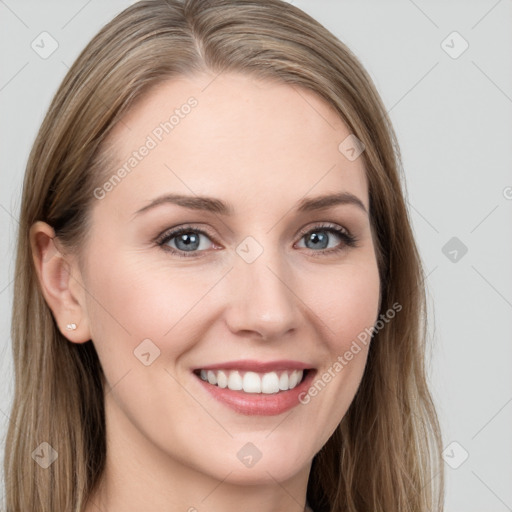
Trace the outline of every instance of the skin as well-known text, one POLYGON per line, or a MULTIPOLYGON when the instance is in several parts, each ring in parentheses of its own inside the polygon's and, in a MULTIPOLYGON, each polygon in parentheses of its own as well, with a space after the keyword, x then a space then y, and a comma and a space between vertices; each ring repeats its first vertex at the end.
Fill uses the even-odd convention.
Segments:
MULTIPOLYGON (((73 344, 93 340, 106 376, 107 466, 101 485, 90 499, 86 512, 175 511, 239 512, 241 503, 246 512, 302 511, 305 507, 307 482, 313 457, 327 441, 347 411, 360 382, 368 355, 366 346, 308 403, 275 416, 247 416, 233 411, 209 396, 191 369, 228 360, 247 359, 263 360, 290 359, 309 363, 321 376, 347 350, 360 332, 376 323, 380 290, 376 256, 368 213, 349 203, 307 213, 297 213, 294 206, 303 198, 344 191, 357 195, 369 212, 368 186, 362 157, 350 162, 337 147, 351 133, 333 109, 309 91, 227 72, 219 76, 199 75, 164 82, 135 105, 110 135, 121 165, 171 112, 193 95, 199 104, 116 186, 100 200, 93 200, 91 236, 81 249, 84 263, 54 245, 52 228, 40 221, 30 231, 35 264, 45 297, 64 336, 73 344), (166 203, 135 217, 134 213, 164 192, 213 196, 232 204, 235 212, 232 218, 166 203), (193 223, 195 228, 208 230, 213 236, 203 236, 195 257, 179 257, 158 246, 153 239, 170 228, 193 223), (248 235, 257 240, 264 252, 249 265, 235 250, 248 235), (136 346, 149 337, 161 353, 148 367, 133 356, 136 346), (358 238, 357 247, 349 247, 337 235, 315 227, 326 222, 346 229, 358 238), (236 454, 249 441, 263 454, 255 465, 247 469, 236 454), (300 236, 302 228, 329 236, 328 249, 308 244, 309 236, 300 236), (65 330, 69 321, 78 324, 75 331, 65 330), (337 253, 327 251, 341 246, 337 253)), ((184 249, 173 240, 167 246, 184 249)))

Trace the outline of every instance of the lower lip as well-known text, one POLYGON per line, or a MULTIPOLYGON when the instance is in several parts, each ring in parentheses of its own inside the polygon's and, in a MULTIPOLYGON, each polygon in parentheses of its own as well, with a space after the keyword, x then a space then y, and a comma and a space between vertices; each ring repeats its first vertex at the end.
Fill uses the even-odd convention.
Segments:
POLYGON ((242 391, 234 391, 227 388, 221 388, 205 381, 195 374, 194 375, 200 382, 204 388, 216 399, 238 413, 246 415, 258 415, 265 416, 278 415, 291 409, 300 403, 299 398, 302 394, 306 394, 317 370, 308 370, 306 376, 302 382, 293 389, 272 394, 254 393, 246 393, 242 391))

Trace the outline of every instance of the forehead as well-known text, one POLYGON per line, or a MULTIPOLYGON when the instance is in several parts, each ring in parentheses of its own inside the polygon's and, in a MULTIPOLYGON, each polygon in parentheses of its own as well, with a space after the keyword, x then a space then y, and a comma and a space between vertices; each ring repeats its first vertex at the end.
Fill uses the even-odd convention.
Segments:
POLYGON ((130 204, 134 211, 149 200, 165 192, 183 193, 221 197, 233 204, 251 208, 274 202, 295 202, 303 196, 343 190, 357 194, 368 209, 366 176, 362 157, 351 162, 338 147, 351 133, 335 110, 314 93, 303 88, 254 78, 247 75, 222 72, 219 76, 203 74, 177 78, 159 84, 137 102, 114 129, 109 138, 115 150, 117 161, 110 174, 124 169, 122 180, 109 195, 109 200, 130 204))

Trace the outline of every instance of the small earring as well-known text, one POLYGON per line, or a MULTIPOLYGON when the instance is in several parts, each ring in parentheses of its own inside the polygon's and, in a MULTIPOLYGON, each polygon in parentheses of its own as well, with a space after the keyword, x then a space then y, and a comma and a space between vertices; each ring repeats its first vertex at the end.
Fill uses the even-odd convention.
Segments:
POLYGON ((78 326, 74 323, 70 323, 72 324, 67 324, 66 328, 69 330, 75 330, 77 327, 78 326))

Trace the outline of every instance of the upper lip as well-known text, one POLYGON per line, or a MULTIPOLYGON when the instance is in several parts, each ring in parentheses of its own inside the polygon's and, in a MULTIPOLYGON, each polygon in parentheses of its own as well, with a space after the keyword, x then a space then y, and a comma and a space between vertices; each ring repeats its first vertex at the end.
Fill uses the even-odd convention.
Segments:
POLYGON ((259 361, 255 360, 239 360, 237 361, 229 361, 195 368, 195 370, 219 370, 223 369, 230 370, 236 370, 251 371, 263 373, 267 372, 292 369, 293 370, 298 369, 296 370, 313 369, 312 365, 310 364, 292 360, 259 361))

